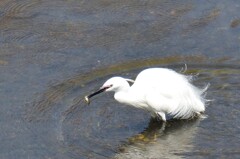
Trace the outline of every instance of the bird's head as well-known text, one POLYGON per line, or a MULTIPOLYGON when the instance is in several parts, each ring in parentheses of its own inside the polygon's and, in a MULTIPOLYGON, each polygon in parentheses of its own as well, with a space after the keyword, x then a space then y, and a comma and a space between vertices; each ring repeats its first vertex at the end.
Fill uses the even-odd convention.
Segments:
POLYGON ((130 86, 128 82, 134 82, 134 81, 130 79, 126 79, 121 77, 113 77, 109 79, 103 84, 103 85, 100 89, 93 93, 87 96, 85 96, 85 100, 89 105, 90 101, 89 99, 94 96, 100 93, 105 92, 112 91, 114 92, 123 91, 129 88, 130 86))
POLYGON ((127 88, 129 88, 129 84, 125 78, 119 77, 113 77, 109 79, 103 84, 103 86, 99 89, 105 89, 105 91, 113 91, 115 92, 126 89, 127 88))

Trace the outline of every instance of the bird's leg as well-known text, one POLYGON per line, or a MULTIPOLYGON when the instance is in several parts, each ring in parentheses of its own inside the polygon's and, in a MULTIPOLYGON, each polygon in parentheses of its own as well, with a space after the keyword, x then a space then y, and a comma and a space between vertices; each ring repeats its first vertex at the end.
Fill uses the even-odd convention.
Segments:
POLYGON ((158 117, 162 117, 161 118, 165 123, 166 121, 166 117, 165 113, 161 112, 157 112, 158 117))

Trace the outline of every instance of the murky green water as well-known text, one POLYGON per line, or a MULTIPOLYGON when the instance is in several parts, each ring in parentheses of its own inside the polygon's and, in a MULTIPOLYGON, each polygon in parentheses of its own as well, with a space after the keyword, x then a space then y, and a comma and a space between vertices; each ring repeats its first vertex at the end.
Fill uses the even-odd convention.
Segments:
POLYGON ((18 1, 14 0, 1 0, 0 5, 0 102, 0 125, 1 131, 0 158, 124 158, 238 158, 240 154, 240 130, 238 117, 240 116, 239 106, 240 74, 240 28, 239 17, 240 2, 232 1, 192 1, 176 2, 164 0, 158 1, 111 1, 105 0, 97 1, 55 0, 51 1, 27 0, 18 1), (94 99, 89 107, 81 100, 83 96, 100 87, 105 80, 114 75, 119 75, 134 79, 141 70, 148 67, 167 67, 179 71, 188 63, 188 70, 186 74, 200 74, 193 84, 202 87, 210 83, 207 98, 212 100, 206 110, 207 119, 187 121, 169 121, 166 125, 152 121, 148 113, 118 103, 112 98, 113 94, 103 94, 94 99))

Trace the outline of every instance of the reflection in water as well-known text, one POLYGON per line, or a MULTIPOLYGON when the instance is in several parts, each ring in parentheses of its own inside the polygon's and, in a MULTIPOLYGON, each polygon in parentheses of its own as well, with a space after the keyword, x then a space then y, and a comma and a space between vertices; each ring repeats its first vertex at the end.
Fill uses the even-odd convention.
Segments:
POLYGON ((193 138, 197 131, 199 122, 200 119, 195 119, 193 120, 173 120, 166 123, 160 123, 155 120, 151 120, 147 128, 141 133, 130 138, 126 144, 119 148, 119 153, 114 157, 117 159, 128 159, 136 158, 140 159, 149 158, 167 158, 171 159, 177 158, 181 158, 181 153, 186 153, 191 151, 193 147, 192 142, 193 138))
MULTIPOLYGON (((90 158, 106 158, 113 155, 117 158, 145 158, 149 157, 156 158, 161 157, 180 158, 193 149, 192 140, 198 127, 197 128, 198 121, 170 121, 165 126, 153 121, 150 122, 148 128, 140 134, 138 134, 146 125, 148 120, 149 114, 145 114, 140 110, 136 110, 128 106, 124 107, 113 100, 106 93, 101 99, 95 101, 88 107, 82 100, 84 96, 90 90, 94 90, 100 86, 108 76, 115 74, 120 74, 133 79, 142 67, 161 66, 169 67, 180 71, 183 66, 183 61, 189 62, 186 74, 192 74, 201 73, 197 79, 197 85, 204 85, 209 82, 211 83, 210 92, 227 89, 233 85, 238 86, 237 84, 231 83, 229 76, 237 76, 240 74, 238 65, 230 64, 221 64, 221 62, 226 60, 222 58, 214 59, 211 64, 196 63, 201 61, 204 63, 205 58, 197 56, 177 56, 158 59, 150 59, 131 61, 108 66, 90 71, 85 74, 80 74, 51 87, 39 98, 31 105, 27 106, 28 110, 27 119, 33 124, 37 121, 48 121, 52 121, 56 123, 54 127, 54 135, 64 151, 64 155, 69 156, 86 156, 90 158), (123 146, 118 146, 123 142, 123 146)), ((224 95, 224 100, 230 101, 233 92, 229 95, 225 90, 218 93, 224 95)), ((212 109, 209 107, 206 112, 207 113, 212 109)), ((209 99, 214 99, 217 97, 209 97, 209 99)), ((200 154, 197 152, 191 155, 200 154)))

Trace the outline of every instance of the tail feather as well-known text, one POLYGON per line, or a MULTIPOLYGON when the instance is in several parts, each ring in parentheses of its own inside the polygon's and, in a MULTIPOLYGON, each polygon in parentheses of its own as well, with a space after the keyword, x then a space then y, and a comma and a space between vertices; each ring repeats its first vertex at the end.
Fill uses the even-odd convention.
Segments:
POLYGON ((175 109, 174 109, 168 114, 173 115, 174 118, 187 119, 192 117, 196 115, 196 113, 201 113, 205 111, 205 108, 206 102, 209 100, 205 99, 206 92, 210 85, 211 84, 207 84, 203 89, 200 89, 192 85, 191 86, 192 89, 188 90, 188 93, 179 97, 179 102, 176 104, 175 109))

